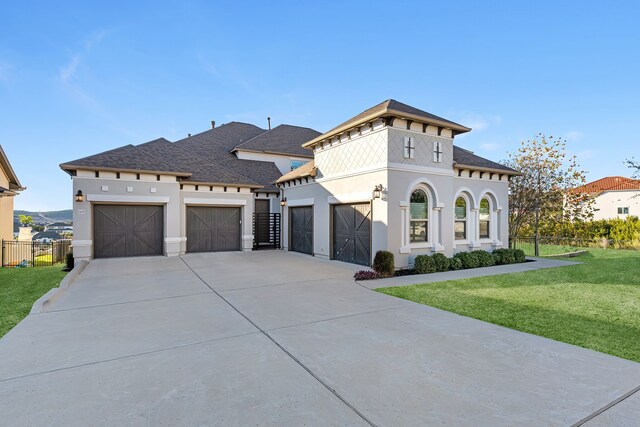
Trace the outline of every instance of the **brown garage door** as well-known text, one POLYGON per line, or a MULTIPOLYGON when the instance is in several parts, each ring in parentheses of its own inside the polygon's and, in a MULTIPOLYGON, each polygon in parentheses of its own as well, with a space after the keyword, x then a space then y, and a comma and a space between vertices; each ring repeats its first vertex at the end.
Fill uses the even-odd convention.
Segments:
POLYGON ((361 265, 370 265, 371 261, 371 207, 369 203, 364 204, 354 204, 334 205, 333 210, 333 259, 361 265))
POLYGON ((193 207, 187 207, 187 220, 186 224, 187 232, 187 252, 207 252, 230 251, 237 251, 241 250, 241 209, 238 207, 193 207))
POLYGON ((313 254, 313 209, 312 205, 307 207, 293 207, 289 209, 290 227, 290 241, 289 250, 309 254, 313 254))
POLYGON ((94 236, 94 258, 159 255, 163 254, 163 206, 102 205, 94 205, 93 212, 94 236))

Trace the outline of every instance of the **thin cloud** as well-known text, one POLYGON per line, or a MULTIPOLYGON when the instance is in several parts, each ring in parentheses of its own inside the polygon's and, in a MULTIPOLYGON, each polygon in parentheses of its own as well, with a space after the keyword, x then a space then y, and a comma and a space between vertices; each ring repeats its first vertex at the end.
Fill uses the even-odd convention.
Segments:
POLYGON ((480 148, 484 150, 485 151, 494 151, 498 150, 501 146, 500 144, 494 143, 484 143, 480 145, 480 148))
POLYGON ((63 84, 66 84, 70 82, 75 79, 77 75, 77 71, 81 61, 79 54, 74 54, 71 58, 68 63, 61 67, 59 69, 58 77, 63 84))
POLYGON ((568 132, 567 132, 565 137, 567 141, 578 141, 582 139, 583 135, 581 132, 577 131, 570 131, 568 132))
POLYGON ((463 115, 462 124, 471 128, 475 131, 483 131, 493 126, 499 126, 502 122, 502 117, 499 115, 480 115, 472 113, 467 113, 466 118, 463 115))

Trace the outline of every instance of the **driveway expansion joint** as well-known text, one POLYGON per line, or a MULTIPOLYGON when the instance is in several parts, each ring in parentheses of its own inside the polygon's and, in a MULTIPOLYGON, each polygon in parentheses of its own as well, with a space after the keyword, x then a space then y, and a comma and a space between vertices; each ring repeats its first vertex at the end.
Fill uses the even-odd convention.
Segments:
POLYGON ((208 287, 227 304, 256 328, 268 339, 282 351, 292 360, 302 368, 325 388, 368 424, 375 427, 377 425, 371 421, 371 420, 352 404, 339 394, 335 389, 330 386, 301 361, 297 358, 265 330, 263 329, 237 308, 220 293, 212 287, 188 265, 185 260, 180 258, 189 269, 208 287))
POLYGON ((590 421, 596 418, 600 415, 609 410, 618 404, 637 393, 640 389, 640 384, 638 386, 619 397, 610 402, 591 414, 577 422, 571 425, 571 427, 577 427, 581 426, 590 421))

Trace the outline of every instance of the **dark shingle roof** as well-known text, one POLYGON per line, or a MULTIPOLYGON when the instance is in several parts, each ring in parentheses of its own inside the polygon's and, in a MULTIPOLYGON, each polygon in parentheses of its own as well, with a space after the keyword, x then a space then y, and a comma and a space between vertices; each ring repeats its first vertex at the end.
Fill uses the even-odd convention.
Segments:
POLYGON ((366 110, 318 137, 305 144, 305 146, 312 146, 320 141, 333 136, 367 122, 381 117, 392 116, 406 116, 411 119, 420 120, 437 125, 450 128, 460 133, 470 131, 471 129, 459 124, 392 99, 389 99, 366 110))
POLYGON ((520 173, 513 169, 498 163, 476 155, 472 152, 454 145, 453 148, 453 155, 454 165, 477 167, 481 169, 489 169, 501 171, 505 171, 505 173, 514 174, 518 174, 520 173))
POLYGON ((313 154, 310 150, 302 147, 303 144, 322 134, 314 129, 283 124, 261 134, 235 147, 233 151, 240 150, 256 151, 267 153, 292 155, 312 158, 313 154))
POLYGON ((32 240, 37 240, 45 238, 50 239, 57 240, 62 239, 62 236, 58 233, 54 231, 44 231, 36 234, 32 237, 32 240))

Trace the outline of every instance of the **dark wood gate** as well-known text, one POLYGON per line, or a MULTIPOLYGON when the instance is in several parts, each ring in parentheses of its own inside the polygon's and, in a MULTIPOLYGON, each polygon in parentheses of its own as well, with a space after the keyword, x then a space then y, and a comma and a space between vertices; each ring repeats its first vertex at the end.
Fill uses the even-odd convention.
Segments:
POLYGON ((365 265, 370 265, 371 261, 371 207, 369 203, 363 204, 352 204, 334 205, 332 218, 333 220, 333 249, 332 254, 333 259, 356 264, 365 265))
POLYGON ((313 206, 308 206, 306 207, 295 207, 289 208, 290 232, 289 250, 309 254, 313 254, 313 206))
POLYGON ((238 207, 211 207, 189 206, 187 209, 186 228, 187 232, 187 252, 204 252, 237 251, 241 250, 241 209, 238 207))
POLYGON ((160 255, 163 253, 163 234, 164 223, 162 206, 104 205, 94 205, 93 212, 94 238, 94 258, 160 255))
POLYGON ((268 249, 273 248, 278 250, 281 246, 280 236, 281 234, 281 215, 278 213, 255 213, 253 219, 254 249, 268 249))

